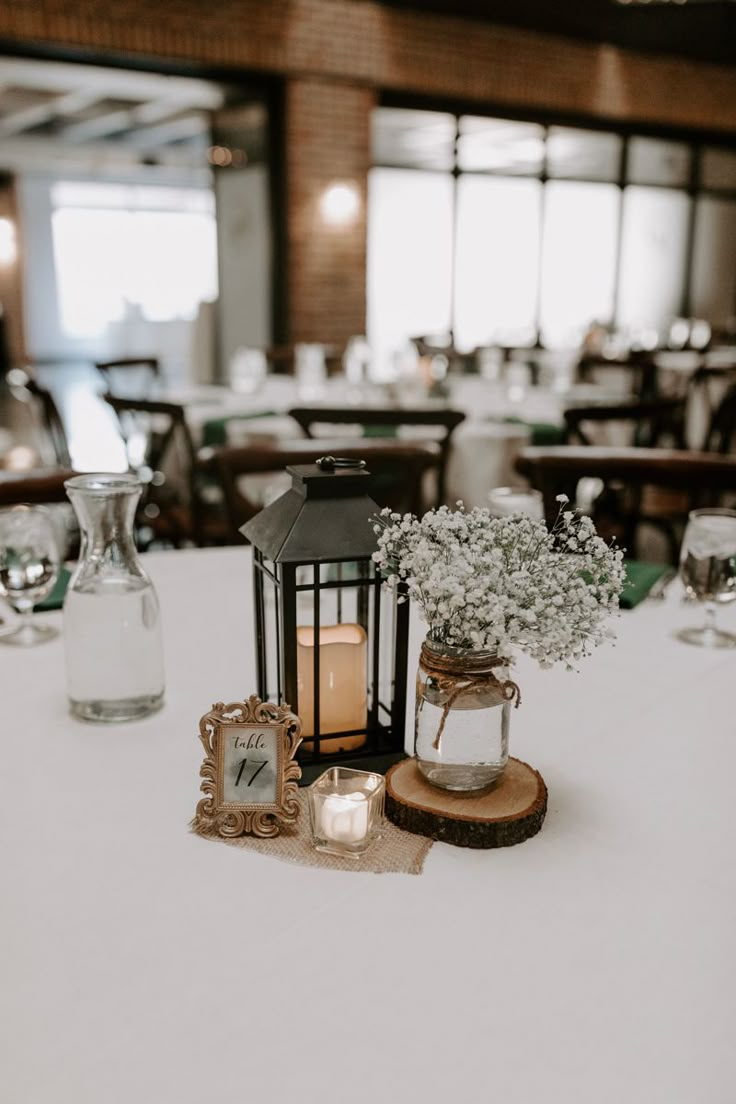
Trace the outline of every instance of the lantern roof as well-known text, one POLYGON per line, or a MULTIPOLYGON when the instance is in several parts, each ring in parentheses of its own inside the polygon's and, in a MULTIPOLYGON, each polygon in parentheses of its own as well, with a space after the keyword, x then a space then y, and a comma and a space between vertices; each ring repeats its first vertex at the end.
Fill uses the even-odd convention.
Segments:
POLYGON ((368 493, 370 478, 366 469, 346 468, 323 469, 316 464, 288 466, 286 470, 292 477, 292 487, 241 527, 240 532, 268 559, 275 563, 340 562, 370 558, 377 547, 372 518, 380 509, 368 493))

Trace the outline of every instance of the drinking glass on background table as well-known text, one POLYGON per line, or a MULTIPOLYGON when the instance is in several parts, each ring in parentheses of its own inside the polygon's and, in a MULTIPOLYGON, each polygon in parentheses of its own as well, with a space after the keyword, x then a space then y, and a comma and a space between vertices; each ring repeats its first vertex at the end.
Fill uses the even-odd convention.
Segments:
POLYGON ((267 359, 264 351, 256 348, 239 347, 232 356, 229 367, 229 374, 230 384, 233 390, 247 394, 252 394, 259 390, 267 375, 267 359))
POLYGON ((512 361, 506 365, 505 373, 506 393, 510 403, 522 403, 531 385, 532 375, 530 365, 524 362, 512 361))
POLYGON ((495 517, 507 517, 517 514, 524 514, 536 520, 544 520, 544 514, 543 501, 541 492, 530 489, 506 487, 498 487, 491 490, 488 495, 488 505, 491 515, 495 517))
POLYGON ((344 374, 349 384, 359 387, 369 380, 371 372, 371 362, 372 356, 370 347, 366 338, 361 335, 355 335, 348 340, 343 355, 342 361, 344 374))
POLYGON ((60 558, 57 536, 57 528, 49 511, 39 506, 17 506, 0 511, 0 592, 20 616, 20 622, 16 628, 0 636, 0 643, 24 646, 31 646, 58 636, 58 629, 38 622, 32 616, 34 605, 49 595, 59 574, 60 558))
POLYGON ((716 609, 718 604, 725 604, 736 599, 736 510, 710 508, 691 511, 682 544, 680 563, 680 571, 687 593, 704 604, 705 621, 703 626, 682 629, 677 634, 678 639, 691 644, 709 647, 736 647, 736 635, 716 628, 716 609))
POLYGON ((324 345, 303 343, 295 345, 295 373, 298 385, 299 397, 304 401, 310 401, 317 400, 323 397, 327 378, 327 374, 324 345))

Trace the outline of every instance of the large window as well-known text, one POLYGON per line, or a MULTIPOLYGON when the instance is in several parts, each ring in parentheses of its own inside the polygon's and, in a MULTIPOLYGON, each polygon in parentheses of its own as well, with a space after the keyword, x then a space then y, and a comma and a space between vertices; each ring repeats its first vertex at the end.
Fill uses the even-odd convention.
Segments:
POLYGON ((539 263, 540 208, 541 186, 537 180, 465 175, 460 178, 458 190, 454 328, 457 343, 469 348, 486 343, 489 330, 508 343, 527 343, 534 340, 536 313, 536 286, 539 263))
POLYGON ((136 311, 144 321, 159 322, 195 318, 200 303, 217 298, 217 252, 213 194, 205 189, 121 185, 109 183, 60 182, 51 188, 53 247, 62 331, 70 338, 100 338, 111 323, 121 322, 129 311, 136 311))
POLYGON ((371 201, 373 214, 368 262, 368 286, 379 290, 368 298, 368 330, 374 335, 385 359, 405 345, 409 335, 445 331, 451 326, 452 249, 452 177, 433 171, 417 174, 407 170, 391 170, 388 176, 379 172, 371 180, 371 201))
POLYGON ((686 275, 685 269, 690 201, 686 193, 669 189, 632 185, 624 190, 622 242, 617 324, 625 329, 635 330, 646 329, 662 333, 681 309, 686 275))
POLYGON ((592 320, 609 320, 613 317, 619 212, 619 195, 614 185, 553 179, 545 187, 539 320, 542 343, 550 347, 573 346, 592 320))
POLYGON ((575 347, 593 322, 617 328, 632 338, 663 339, 675 317, 682 314, 704 317, 717 327, 727 325, 736 311, 736 152, 722 147, 694 147, 685 142, 595 130, 426 111, 379 108, 373 119, 374 166, 369 179, 368 244, 368 324, 370 341, 386 355, 411 337, 450 331, 461 351, 488 344, 531 345, 538 341, 550 348, 575 347))

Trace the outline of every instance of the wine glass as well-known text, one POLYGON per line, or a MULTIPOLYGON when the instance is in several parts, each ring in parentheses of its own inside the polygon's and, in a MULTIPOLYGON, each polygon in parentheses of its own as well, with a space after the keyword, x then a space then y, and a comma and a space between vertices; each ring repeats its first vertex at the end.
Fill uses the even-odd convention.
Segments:
POLYGON ((716 605, 736 600, 736 510, 710 508, 691 510, 682 544, 680 564, 680 572, 688 595, 704 603, 705 621, 703 626, 682 629, 677 634, 677 638, 687 643, 710 647, 736 647, 736 635, 716 628, 716 605))
POLYGON ((49 594, 58 576, 60 561, 55 525, 50 512, 43 507, 17 506, 0 511, 0 591, 20 616, 20 623, 15 629, 0 636, 0 643, 27 646, 35 645, 55 637, 59 633, 56 628, 35 622, 32 615, 34 605, 49 594))

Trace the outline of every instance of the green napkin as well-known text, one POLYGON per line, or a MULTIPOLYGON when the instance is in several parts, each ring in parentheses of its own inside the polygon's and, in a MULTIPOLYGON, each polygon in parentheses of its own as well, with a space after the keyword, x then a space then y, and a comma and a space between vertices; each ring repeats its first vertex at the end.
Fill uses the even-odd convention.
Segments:
POLYGON ((254 420, 260 418, 275 416, 276 411, 266 410, 249 413, 238 413, 210 419, 205 422, 202 427, 202 446, 212 447, 223 446, 227 444, 227 424, 233 421, 254 420))
POLYGON ((665 574, 672 570, 671 565, 651 563, 639 561, 625 561, 626 580, 620 599, 620 608, 625 609, 632 609, 645 599, 656 582, 665 574))
POLYGON ((544 422, 530 422, 518 417, 510 416, 503 419, 506 424, 516 424, 528 427, 531 433, 531 445, 536 446, 553 446, 565 443, 565 429, 557 424, 544 422))
POLYGON ((64 567, 62 567, 56 582, 50 594, 43 600, 34 606, 34 612, 47 612, 61 609, 71 575, 71 571, 64 567))
POLYGON ((398 426, 394 425, 364 425, 362 428, 362 434, 364 438, 394 438, 398 437, 398 426))
POLYGON ((565 443, 565 431, 563 427, 552 423, 527 423, 531 431, 531 444, 534 446, 551 446, 560 445, 565 443))

